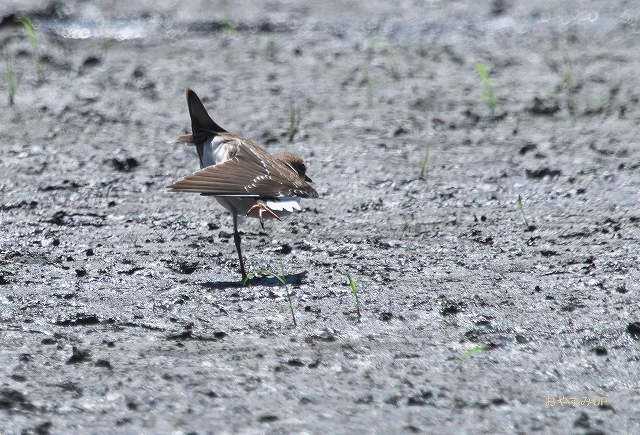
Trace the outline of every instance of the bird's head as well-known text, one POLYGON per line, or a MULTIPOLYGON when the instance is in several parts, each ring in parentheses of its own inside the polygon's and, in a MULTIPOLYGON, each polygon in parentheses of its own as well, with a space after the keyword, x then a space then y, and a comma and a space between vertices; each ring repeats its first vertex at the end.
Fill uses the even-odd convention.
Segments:
POLYGON ((274 154, 274 157, 288 165, 293 170, 304 180, 311 183, 312 181, 306 174, 307 167, 306 163, 302 157, 296 154, 289 152, 281 152, 274 154))

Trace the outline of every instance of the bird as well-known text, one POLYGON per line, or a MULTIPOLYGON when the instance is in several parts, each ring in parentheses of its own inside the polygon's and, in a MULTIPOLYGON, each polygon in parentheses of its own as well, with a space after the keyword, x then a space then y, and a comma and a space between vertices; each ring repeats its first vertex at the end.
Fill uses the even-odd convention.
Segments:
POLYGON ((186 88, 186 97, 191 120, 192 134, 179 135, 178 140, 189 145, 195 145, 198 155, 201 169, 166 187, 174 192, 190 192, 213 197, 232 214, 234 230, 234 241, 239 260, 239 264, 243 282, 247 280, 241 248, 241 238, 238 230, 239 216, 258 218, 264 230, 264 219, 278 219, 301 209, 299 203, 302 198, 317 198, 319 193, 309 184, 313 181, 306 175, 307 165, 302 156, 289 152, 282 152, 271 154, 252 141, 226 131, 213 121, 200 99, 194 91, 186 88))

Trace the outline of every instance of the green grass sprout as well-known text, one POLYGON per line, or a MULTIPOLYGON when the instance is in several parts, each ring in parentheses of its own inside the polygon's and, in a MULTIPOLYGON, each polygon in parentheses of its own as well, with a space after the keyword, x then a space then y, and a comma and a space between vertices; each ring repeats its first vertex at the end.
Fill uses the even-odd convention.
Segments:
POLYGON ((33 55, 35 62, 37 72, 38 76, 38 80, 43 81, 44 79, 44 75, 45 65, 42 61, 39 52, 36 29, 30 19, 26 17, 23 17, 15 19, 22 24, 27 34, 28 38, 33 50, 33 55))
POLYGON ((237 31, 236 26, 233 25, 230 20, 228 12, 226 8, 224 8, 221 13, 220 16, 220 21, 219 21, 222 28, 227 34, 233 35, 237 33, 237 31))
POLYGON ((368 107, 372 107, 373 105, 373 94, 374 82, 371 78, 367 72, 362 83, 366 84, 365 85, 366 89, 367 101, 368 107))
POLYGON ((375 83, 373 79, 369 73, 369 71, 366 71, 360 82, 360 86, 364 87, 366 91, 367 95, 367 107, 373 107, 373 86, 375 83))
POLYGON ((37 38, 36 31, 35 27, 29 18, 23 17, 21 18, 17 18, 17 22, 18 20, 22 24, 26 31, 30 42, 33 47, 37 47, 37 38))
POLYGON ((102 51, 106 54, 110 49, 113 45, 113 40, 107 37, 102 37, 100 40, 100 47, 102 51))
POLYGON ((348 283, 351 289, 351 293, 354 295, 356 306, 356 310, 358 318, 359 320, 361 317, 361 315, 359 299, 356 281, 353 279, 347 270, 343 269, 342 272, 346 277, 348 281, 348 283))
POLYGON ((576 115, 577 103, 575 93, 575 82, 572 62, 566 49, 562 48, 562 53, 564 64, 564 80, 566 96, 566 108, 572 122, 576 122, 576 115))
POLYGON ((400 75, 398 70, 397 65, 396 59, 394 54, 386 43, 375 38, 370 40, 370 44, 375 48, 379 50, 380 52, 388 61, 389 75, 394 82, 400 82, 400 75))
POLYGON ((487 350, 487 346, 483 345, 479 345, 474 347, 467 350, 460 358, 457 364, 457 369, 462 370, 462 366, 465 360, 467 359, 474 354, 478 352, 487 350))
POLYGON ((492 86, 490 82, 489 74, 483 62, 478 60, 475 65, 478 72, 483 82, 483 100, 487 105, 490 111, 491 120, 495 120, 495 112, 497 100, 497 94, 495 90, 492 86))
POLYGON ((270 60, 275 60, 277 56, 277 50, 275 42, 273 39, 270 39, 267 44, 266 51, 267 58, 270 60))
POLYGON ((522 199, 520 193, 518 196, 517 205, 525 223, 527 230, 531 231, 536 227, 530 226, 525 214, 522 199))
POLYGON ((408 218, 406 218, 403 223, 402 231, 402 235, 404 235, 404 234, 411 224, 411 220, 408 218))
POLYGON ((290 101, 290 111, 289 126, 286 133, 289 142, 292 142, 296 133, 298 132, 298 127, 300 123, 301 118, 300 111, 295 105, 291 99, 290 101))
POLYGON ((9 105, 12 106, 15 104, 15 95, 19 86, 20 82, 20 75, 16 72, 15 65, 15 61, 12 56, 7 55, 7 49, 5 52, 5 57, 7 88, 8 97, 9 105))
POLYGON ((283 265, 282 259, 280 259, 280 273, 277 273, 270 270, 264 269, 260 269, 250 272, 244 280, 242 284, 246 284, 253 277, 258 274, 262 274, 272 276, 276 278, 281 284, 285 289, 287 300, 287 306, 289 307, 292 317, 294 327, 297 327, 297 323, 293 306, 287 284, 286 277, 283 265))
POLYGON ((425 156, 422 161, 421 168, 420 176, 423 177, 426 171, 428 163, 430 148, 429 150, 429 146, 427 143, 426 149, 425 156))

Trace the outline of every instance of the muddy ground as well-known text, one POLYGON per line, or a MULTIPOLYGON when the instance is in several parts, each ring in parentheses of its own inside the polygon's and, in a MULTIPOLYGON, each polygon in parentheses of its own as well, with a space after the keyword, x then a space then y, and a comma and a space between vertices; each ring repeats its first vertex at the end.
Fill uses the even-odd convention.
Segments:
POLYGON ((3 64, 0 133, 0 431, 4 434, 232 434, 383 434, 408 433, 503 434, 640 434, 640 190, 640 50, 640 5, 630 2, 420 1, 187 3, 114 1, 49 3, 34 0, 0 5, 3 64), (198 168, 196 152, 175 139, 190 128, 184 93, 187 85, 197 91, 217 123, 274 151, 291 150, 305 156, 320 199, 303 201, 303 212, 262 229, 254 219, 241 225, 247 268, 277 270, 282 259, 297 321, 294 328, 282 285, 273 277, 255 277, 247 287, 240 284, 230 215, 211 198, 166 192, 165 186, 198 168), (343 270, 357 281, 362 316, 360 320, 343 270), (37 27, 34 42, 14 17, 28 16, 37 27), (291 143, 288 137, 292 110, 300 122, 291 143), (14 105, 9 105, 10 71, 16 73, 14 105), (488 70, 487 87, 477 69, 477 60, 488 70))

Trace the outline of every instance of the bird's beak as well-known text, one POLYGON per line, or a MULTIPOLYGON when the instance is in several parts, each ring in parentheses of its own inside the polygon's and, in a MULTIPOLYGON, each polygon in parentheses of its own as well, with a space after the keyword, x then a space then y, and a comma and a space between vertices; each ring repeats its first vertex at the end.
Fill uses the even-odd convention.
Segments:
POLYGON ((310 183, 314 183, 313 182, 306 174, 304 178, 305 180, 306 181, 310 183))

